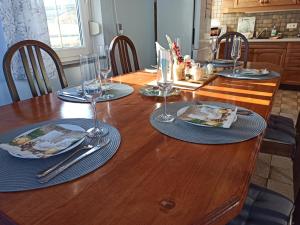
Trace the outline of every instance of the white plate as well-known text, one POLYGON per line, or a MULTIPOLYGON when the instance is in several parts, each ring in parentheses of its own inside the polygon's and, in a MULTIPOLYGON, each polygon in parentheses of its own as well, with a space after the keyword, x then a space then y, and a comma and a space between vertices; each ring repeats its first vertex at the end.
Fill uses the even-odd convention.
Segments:
MULTIPOLYGON (((30 159, 47 158, 52 156, 61 154, 66 152, 76 147, 81 144, 84 140, 86 138, 83 138, 73 144, 67 148, 63 150, 57 152, 50 155, 42 154, 42 153, 39 155, 34 154, 31 152, 27 151, 23 151, 5 150, 11 155, 15 157, 22 158, 30 159)), ((76 125, 68 124, 56 124, 59 126, 63 127, 63 128, 75 131, 86 131, 81 127, 76 125)), ((38 127, 33 129, 32 129, 25 132, 21 134, 16 137, 15 138, 25 135, 33 131, 34 130, 40 128, 38 127)))
POLYGON ((243 71, 242 69, 240 73, 239 71, 239 75, 246 76, 263 76, 269 74, 269 71, 265 69, 261 70, 253 69, 243 69, 243 71))

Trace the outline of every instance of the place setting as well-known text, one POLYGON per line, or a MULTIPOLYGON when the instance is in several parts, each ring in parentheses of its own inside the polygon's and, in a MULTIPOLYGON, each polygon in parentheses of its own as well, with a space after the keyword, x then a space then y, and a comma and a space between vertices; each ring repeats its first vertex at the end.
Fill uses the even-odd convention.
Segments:
POLYGON ((85 94, 93 109, 93 119, 86 119, 80 118, 52 120, 42 122, 18 128, 3 134, 0 137, 0 158, 1 162, 0 173, 0 192, 10 192, 30 190, 47 187, 71 181, 81 177, 97 169, 105 164, 117 151, 121 142, 121 136, 118 130, 114 127, 97 119, 97 115, 96 106, 98 98, 102 97, 103 93, 101 79, 96 72, 93 73, 89 70, 82 71, 85 94), (92 88, 88 85, 92 84, 92 88))
MULTIPOLYGON (((274 71, 270 71, 265 68, 263 69, 257 69, 241 68, 239 63, 238 61, 241 56, 242 40, 240 37, 234 36, 233 40, 232 41, 232 45, 231 56, 233 60, 232 63, 233 61, 232 69, 228 68, 225 66, 223 66, 224 70, 218 71, 217 74, 224 77, 236 79, 257 80, 263 80, 272 79, 280 77, 280 74, 274 71)), ((232 60, 224 60, 221 59, 216 61, 222 62, 226 65, 226 62, 230 62, 232 60)))
POLYGON ((97 89, 100 85, 103 92, 102 97, 97 98, 97 102, 102 102, 116 100, 127 96, 133 93, 134 89, 130 86, 126 84, 118 83, 113 83, 109 77, 108 77, 112 70, 111 67, 111 62, 109 54, 109 47, 106 45, 101 45, 96 48, 98 51, 95 53, 87 55, 80 55, 80 68, 81 74, 86 74, 95 73, 101 78, 101 82, 85 82, 82 79, 82 85, 80 86, 65 88, 56 92, 58 98, 64 101, 79 103, 89 103, 89 101, 86 97, 86 92, 93 91, 93 89, 97 89))
POLYGON ((150 122, 152 126, 160 132, 166 135, 176 139, 188 142, 200 144, 230 144, 245 141, 254 138, 262 133, 266 127, 266 123, 263 117, 256 113, 248 109, 227 103, 207 101, 187 102, 176 102, 167 104, 167 92, 172 89, 173 81, 173 77, 170 68, 172 68, 172 52, 165 50, 160 50, 160 68, 161 72, 157 74, 157 83, 164 95, 164 101, 163 105, 154 111, 150 117, 150 122))

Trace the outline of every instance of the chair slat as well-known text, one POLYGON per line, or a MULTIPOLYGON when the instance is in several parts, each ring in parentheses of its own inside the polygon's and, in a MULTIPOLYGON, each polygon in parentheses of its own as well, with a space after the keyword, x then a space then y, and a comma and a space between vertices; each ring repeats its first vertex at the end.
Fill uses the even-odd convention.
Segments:
POLYGON ((52 90, 49 79, 47 75, 46 70, 42 56, 40 48, 37 46, 35 46, 35 50, 38 61, 42 75, 43 78, 45 83, 46 88, 48 93, 51 93, 52 91, 52 90))
POLYGON ((28 61, 25 51, 24 47, 20 48, 19 50, 21 57, 25 72, 26 76, 27 77, 31 92, 34 97, 38 96, 37 89, 36 91, 35 84, 33 78, 33 77, 30 70, 28 61))
POLYGON ((43 83, 40 77, 39 72, 37 65, 37 64, 32 48, 32 46, 27 46, 27 49, 29 56, 31 64, 35 78, 36 81, 41 95, 45 95, 46 93, 46 91, 43 83))
POLYGON ((126 57, 127 64, 128 72, 132 71, 132 70, 129 54, 127 45, 124 40, 124 49, 126 57))
POLYGON ((118 45, 119 53, 120 60, 122 69, 123 74, 124 73, 126 73, 126 65, 125 56, 123 48, 123 44, 122 40, 121 40, 118 45))

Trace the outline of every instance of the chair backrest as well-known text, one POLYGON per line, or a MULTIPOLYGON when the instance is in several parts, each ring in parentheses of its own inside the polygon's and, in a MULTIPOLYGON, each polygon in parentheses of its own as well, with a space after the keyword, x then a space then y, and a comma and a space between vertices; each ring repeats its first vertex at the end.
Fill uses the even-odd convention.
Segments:
POLYGON ((225 39, 224 55, 224 59, 231 59, 231 53, 233 42, 233 40, 235 36, 239 37, 243 40, 244 52, 243 57, 244 67, 246 67, 247 66, 249 50, 249 44, 247 38, 242 34, 238 32, 227 32, 218 38, 218 42, 221 43, 222 40, 225 39))
POLYGON ((127 73, 139 70, 139 66, 137 54, 135 47, 133 43, 127 36, 121 35, 119 36, 114 37, 110 44, 109 51, 109 52, 111 60, 113 75, 115 76, 121 74, 118 72, 117 61, 116 52, 116 48, 118 48, 119 57, 122 70, 122 73, 127 73), (128 48, 131 50, 133 62, 134 70, 133 69, 131 62, 131 58, 129 54, 128 48))
POLYGON ((3 62, 3 67, 4 73, 7 83, 13 102, 19 101, 20 99, 13 78, 11 67, 13 57, 16 52, 19 51, 24 69, 29 85, 33 97, 39 96, 36 87, 37 86, 41 95, 47 94, 52 92, 52 90, 46 70, 43 58, 42 57, 41 49, 49 55, 52 59, 56 67, 60 83, 62 88, 68 87, 63 69, 62 64, 58 56, 54 50, 46 44, 39 41, 33 40, 24 40, 13 45, 8 49, 4 57, 3 62), (33 76, 30 67, 30 63, 33 72, 33 76), (27 55, 30 57, 28 61, 27 55))

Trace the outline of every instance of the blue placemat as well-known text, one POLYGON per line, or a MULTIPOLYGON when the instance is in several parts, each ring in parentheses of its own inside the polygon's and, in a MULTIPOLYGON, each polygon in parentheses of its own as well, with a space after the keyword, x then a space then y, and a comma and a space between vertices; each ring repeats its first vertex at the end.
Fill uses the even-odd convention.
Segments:
MULTIPOLYGON (((111 86, 111 90, 109 90, 105 93, 109 94, 113 94, 114 96, 108 99, 102 98, 98 98, 97 102, 101 102, 110 101, 122 98, 131 94, 135 90, 130 86, 125 84, 115 83, 111 83, 110 86, 111 86)), ((81 100, 65 96, 61 95, 58 93, 65 92, 78 97, 82 97, 79 91, 78 92, 79 88, 77 87, 69 87, 71 88, 66 88, 60 91, 58 91, 57 95, 61 100, 66 101, 80 103, 90 103, 86 100, 81 100)))
MULTIPOLYGON (((111 159, 118 149, 121 141, 121 136, 117 129, 107 124, 99 122, 101 126, 105 127, 109 130, 109 134, 105 137, 111 138, 111 142, 101 150, 97 151, 83 159, 47 183, 43 184, 39 183, 36 177, 37 173, 46 169, 65 158, 72 153, 72 150, 57 156, 55 156, 45 159, 21 159, 12 156, 4 150, 0 149, 0 192, 12 192, 36 189, 52 186, 74 180, 87 174, 97 169, 106 163, 110 159, 111 159)), ((80 126, 85 129, 87 129, 93 126, 93 120, 89 119, 59 119, 61 120, 48 121, 20 128, 1 135, 0 138, 0 142, 8 142, 18 135, 28 130, 50 123, 57 123, 72 124, 80 126)))
POLYGON ((239 74, 233 75, 233 71, 231 70, 223 70, 225 71, 218 72, 218 75, 229 78, 238 79, 256 80, 263 80, 272 79, 280 77, 280 74, 274 71, 270 71, 268 74, 264 75, 252 75, 248 76, 243 74, 239 74))
MULTIPOLYGON (((232 124, 231 128, 227 129, 223 128, 219 128, 203 127, 187 123, 178 119, 171 123, 161 123, 155 119, 158 115, 162 113, 164 107, 160 107, 151 114, 150 121, 152 126, 162 133, 169 136, 183 141, 201 144, 225 144, 236 143, 248 140, 257 136, 263 132, 266 127, 266 123, 264 119, 259 115, 253 112, 253 114, 248 116, 238 115, 237 121, 232 124)), ((167 109, 169 114, 176 116, 178 110, 186 106, 191 105, 196 103, 188 102, 178 102, 176 103, 168 104, 167 109)), ((233 109, 236 107, 230 104, 215 102, 201 102, 204 104, 211 104, 233 109)), ((246 110, 240 107, 238 108, 246 110)))

